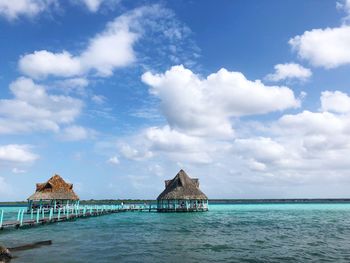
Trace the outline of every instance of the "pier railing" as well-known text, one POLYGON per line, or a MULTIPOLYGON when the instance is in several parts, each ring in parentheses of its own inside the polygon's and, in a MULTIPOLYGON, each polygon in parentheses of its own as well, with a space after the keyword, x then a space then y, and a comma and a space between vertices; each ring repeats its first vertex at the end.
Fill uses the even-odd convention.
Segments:
POLYGON ((21 228, 30 227, 38 225, 73 220, 80 218, 92 217, 121 212, 132 211, 156 211, 156 205, 90 205, 83 206, 77 205, 75 206, 66 206, 55 209, 53 208, 41 208, 34 210, 32 209, 28 210, 25 208, 19 208, 18 211, 7 211, 3 209, 0 209, 0 230, 12 228, 16 229, 21 228))

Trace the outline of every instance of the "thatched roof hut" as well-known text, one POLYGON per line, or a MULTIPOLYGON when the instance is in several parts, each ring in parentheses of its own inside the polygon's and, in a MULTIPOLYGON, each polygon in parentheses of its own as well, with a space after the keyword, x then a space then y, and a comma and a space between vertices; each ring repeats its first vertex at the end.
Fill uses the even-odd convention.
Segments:
POLYGON ((28 201, 47 200, 79 200, 79 198, 75 193, 73 190, 73 184, 66 183, 59 175, 55 174, 54 176, 50 178, 47 182, 43 183, 37 183, 36 186, 36 192, 28 198, 28 201))
POLYGON ((171 180, 165 180, 165 190, 158 196, 157 200, 175 200, 173 199, 182 200, 208 200, 207 196, 199 189, 199 179, 193 179, 188 176, 184 170, 180 170, 176 176, 171 180))
POLYGON ((165 190, 158 196, 157 201, 157 206, 158 211, 162 212, 183 211, 208 211, 208 199, 206 195, 199 189, 199 180, 190 178, 184 170, 180 170, 178 174, 171 180, 165 180, 165 190))

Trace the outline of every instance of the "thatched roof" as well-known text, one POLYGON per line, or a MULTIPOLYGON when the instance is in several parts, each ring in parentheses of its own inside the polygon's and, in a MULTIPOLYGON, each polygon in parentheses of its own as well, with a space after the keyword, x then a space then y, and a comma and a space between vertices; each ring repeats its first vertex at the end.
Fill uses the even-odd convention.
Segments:
POLYGON ((36 186, 36 192, 27 199, 29 200, 79 200, 79 197, 74 193, 73 188, 73 184, 66 183, 59 175, 55 174, 54 176, 49 179, 46 183, 37 183, 36 186))
POLYGON ((168 200, 172 199, 176 199, 199 200, 204 200, 208 199, 206 195, 199 189, 199 179, 192 179, 187 175, 185 171, 180 170, 178 174, 171 180, 165 180, 165 190, 158 196, 157 200, 161 200, 164 199, 168 200))

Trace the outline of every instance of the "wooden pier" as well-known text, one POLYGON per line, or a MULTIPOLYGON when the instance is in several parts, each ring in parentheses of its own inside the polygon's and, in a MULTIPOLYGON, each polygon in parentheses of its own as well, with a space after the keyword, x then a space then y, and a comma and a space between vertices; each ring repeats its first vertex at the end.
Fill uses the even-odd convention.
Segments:
POLYGON ((134 212, 138 211, 141 212, 150 212, 157 211, 156 207, 151 205, 147 206, 143 205, 128 205, 124 206, 118 205, 107 205, 103 206, 83 206, 67 207, 59 208, 55 212, 53 208, 49 209, 39 209, 35 211, 27 211, 27 209, 21 208, 18 211, 17 216, 17 220, 9 220, 5 221, 4 218, 5 211, 0 209, 0 230, 11 229, 15 229, 28 228, 36 226, 60 222, 70 221, 75 220, 81 218, 86 218, 99 216, 129 211, 134 212))
POLYGON ((196 208, 191 207, 193 208, 186 207, 188 208, 183 208, 179 207, 181 208, 159 208, 158 207, 157 212, 172 212, 170 213, 177 212, 181 212, 179 213, 186 212, 204 212, 209 211, 208 208, 209 207, 196 208))

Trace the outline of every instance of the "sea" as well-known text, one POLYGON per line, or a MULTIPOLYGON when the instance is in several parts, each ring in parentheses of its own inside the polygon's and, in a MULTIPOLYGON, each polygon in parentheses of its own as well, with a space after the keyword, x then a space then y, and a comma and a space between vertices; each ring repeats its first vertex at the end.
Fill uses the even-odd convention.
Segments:
MULTIPOLYGON (((16 258, 12 262, 131 262, 270 262, 350 262, 350 203, 329 203, 315 204, 311 203, 289 204, 263 204, 211 204, 208 212, 186 213, 126 212, 41 226, 28 229, 5 231, 0 232, 0 243, 8 247, 13 247, 29 243, 46 240, 52 240, 52 245, 15 253, 16 258)), ((12 211, 15 217, 18 207, 6 207, 6 212, 12 211)))

